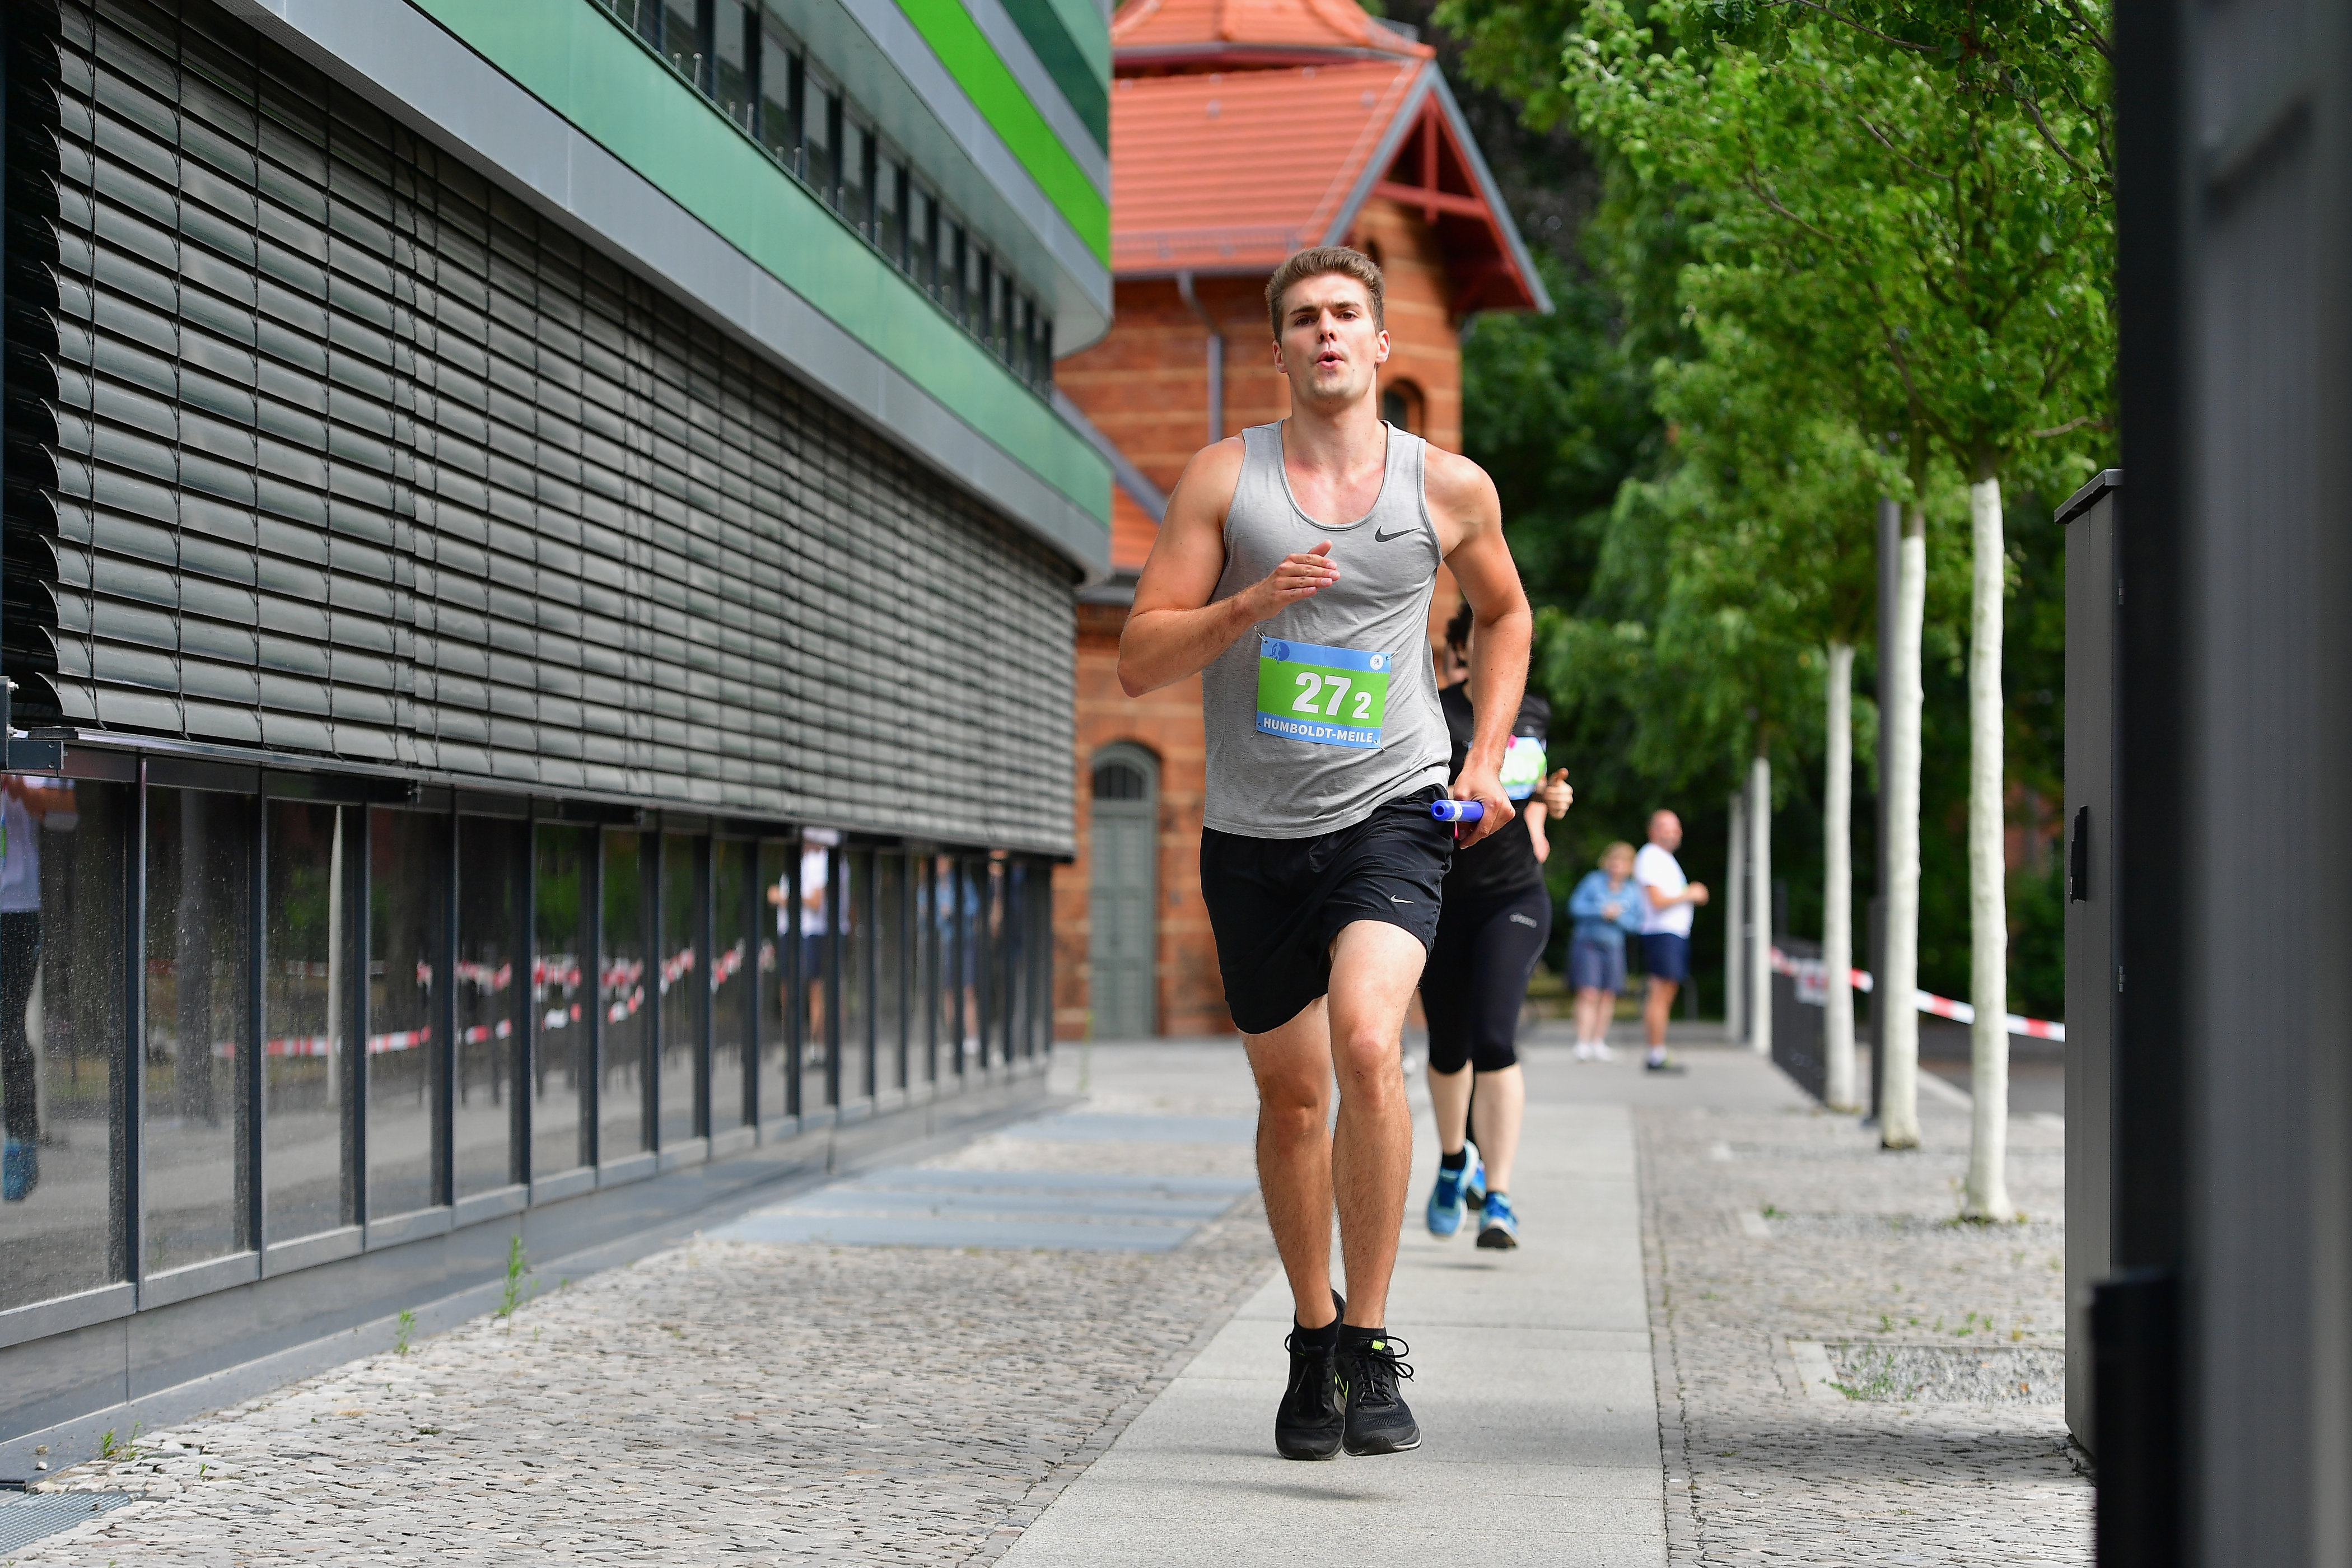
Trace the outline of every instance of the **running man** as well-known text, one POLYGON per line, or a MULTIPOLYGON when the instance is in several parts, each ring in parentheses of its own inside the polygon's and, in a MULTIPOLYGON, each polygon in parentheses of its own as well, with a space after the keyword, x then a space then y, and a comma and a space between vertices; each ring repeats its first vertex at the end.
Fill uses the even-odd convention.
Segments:
POLYGON ((1677 815, 1661 808, 1650 819, 1647 842, 1634 858, 1633 879, 1643 890, 1643 952, 1648 975, 1643 1014, 1648 1047, 1645 1067, 1653 1072, 1681 1072, 1680 1065, 1670 1061, 1664 1047, 1674 996, 1689 973, 1689 939, 1696 907, 1709 901, 1706 885, 1688 882, 1675 855, 1684 835, 1677 815))
POLYGON ((1476 656, 1470 681, 1478 728, 1451 793, 1485 811, 1460 837, 1465 847, 1512 823, 1499 773, 1524 682, 1533 621, 1501 530, 1498 495, 1482 469, 1380 420, 1377 371, 1389 356, 1381 269, 1359 251, 1329 246, 1293 255, 1266 287, 1275 368, 1289 381, 1291 417, 1219 441, 1194 456, 1171 497, 1121 641, 1120 683, 1131 698, 1202 674, 1207 785, 1200 869, 1230 1011, 1244 1040, 1262 1103, 1256 1150, 1265 1202, 1295 1300, 1289 1383, 1275 1419, 1277 1451, 1297 1459, 1406 1451, 1422 1438, 1397 1384, 1412 1373, 1383 1321, 1410 1177, 1412 1137, 1400 1058, 1402 1021, 1433 940, 1455 831, 1429 814, 1444 791, 1450 752, 1426 632, 1435 574, 1444 560, 1475 608, 1476 656), (1336 1200, 1349 1297, 1332 1289, 1329 1235, 1336 1200))

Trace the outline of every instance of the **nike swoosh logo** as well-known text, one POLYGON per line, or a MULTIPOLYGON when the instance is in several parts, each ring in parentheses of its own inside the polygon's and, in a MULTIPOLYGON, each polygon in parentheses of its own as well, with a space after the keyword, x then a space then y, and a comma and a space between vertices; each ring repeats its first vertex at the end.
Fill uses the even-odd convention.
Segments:
POLYGON ((1417 533, 1418 530, 1414 528, 1409 528, 1391 533, 1374 532, 1375 541, 1384 542, 1409 536, 1417 533))
POLYGON ((1412 900, 1410 900, 1391 896, 1391 901, 1395 903, 1403 904, 1411 904, 1412 900))

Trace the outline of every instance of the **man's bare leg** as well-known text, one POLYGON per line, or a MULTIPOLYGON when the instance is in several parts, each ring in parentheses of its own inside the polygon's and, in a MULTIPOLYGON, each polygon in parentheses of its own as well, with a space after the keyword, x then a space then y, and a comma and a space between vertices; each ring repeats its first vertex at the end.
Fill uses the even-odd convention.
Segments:
POLYGON ((1332 1149, 1332 1171, 1348 1284, 1346 1322, 1362 1328, 1384 1327, 1385 1303, 1396 1257, 1411 1173, 1412 1131, 1401 1061, 1402 1033, 1405 1014, 1425 963, 1426 952, 1412 933, 1384 921, 1360 921, 1344 928, 1334 941, 1328 995, 1329 1036, 1339 1102, 1332 1149))
POLYGON ((1425 955, 1413 935, 1387 922, 1358 921, 1335 938, 1329 994, 1274 1032, 1244 1037, 1261 1100, 1257 1148, 1261 1190, 1302 1328, 1320 1328, 1331 1321, 1329 1225, 1336 1200, 1349 1283, 1348 1321, 1380 1328, 1410 1179, 1411 1128, 1400 1058, 1403 1018, 1425 955), (1334 1076, 1340 1098, 1337 1131, 1328 1130, 1334 1076))
POLYGON ((1647 1042, 1653 1051, 1663 1049, 1673 1003, 1678 989, 1677 983, 1653 977, 1649 979, 1644 1005, 1644 1022, 1647 1042))
POLYGON ((1650 1061, 1662 1061, 1664 1058, 1664 1040, 1673 1003, 1678 988, 1677 983, 1653 976, 1648 978, 1643 1014, 1650 1061))
POLYGON ((1261 1189, 1270 1226, 1294 1295, 1297 1321, 1302 1328, 1319 1329, 1331 1322, 1330 1227, 1333 1210, 1332 1147, 1328 1119, 1333 1080, 1327 1004, 1320 998, 1276 1031, 1244 1037, 1261 1100, 1256 1151, 1261 1189))

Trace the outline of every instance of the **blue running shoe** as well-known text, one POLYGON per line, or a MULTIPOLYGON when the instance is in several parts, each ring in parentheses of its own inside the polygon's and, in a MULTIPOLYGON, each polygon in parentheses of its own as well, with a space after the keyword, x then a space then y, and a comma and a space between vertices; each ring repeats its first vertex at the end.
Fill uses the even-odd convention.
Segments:
POLYGON ((1465 1143, 1465 1165, 1457 1171, 1441 1167, 1426 1209, 1426 1224, 1432 1235, 1448 1238, 1458 1232, 1463 1223, 1465 1205, 1475 1208, 1485 1200, 1484 1166, 1475 1144, 1465 1143))
POLYGON ((1486 1194, 1482 1223, 1476 1240, 1477 1247, 1492 1249, 1510 1249, 1517 1247, 1517 1222, 1512 1204, 1507 1194, 1496 1192, 1486 1194))
POLYGON ((0 1152, 0 1200, 12 1203, 24 1201, 38 1183, 37 1151, 35 1145, 8 1139, 0 1152))

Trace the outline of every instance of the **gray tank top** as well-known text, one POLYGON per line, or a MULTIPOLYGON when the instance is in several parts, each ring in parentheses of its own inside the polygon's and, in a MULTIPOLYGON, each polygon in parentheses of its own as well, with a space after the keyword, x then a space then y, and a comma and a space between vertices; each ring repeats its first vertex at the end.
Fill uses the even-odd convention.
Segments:
POLYGON ((1336 527, 1320 524, 1300 509, 1286 479, 1279 423, 1244 429, 1245 454, 1223 531, 1226 563, 1212 601, 1226 599, 1267 576, 1283 557, 1329 542, 1339 582, 1249 630, 1202 672, 1207 765, 1204 824, 1222 832, 1260 838, 1301 838, 1335 831, 1362 821, 1384 803, 1446 781, 1450 742, 1438 701, 1427 623, 1441 549, 1424 501, 1423 439, 1390 426, 1382 489, 1365 517, 1336 527))

